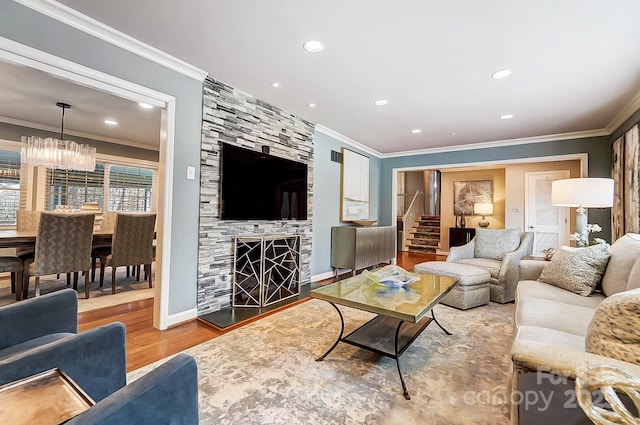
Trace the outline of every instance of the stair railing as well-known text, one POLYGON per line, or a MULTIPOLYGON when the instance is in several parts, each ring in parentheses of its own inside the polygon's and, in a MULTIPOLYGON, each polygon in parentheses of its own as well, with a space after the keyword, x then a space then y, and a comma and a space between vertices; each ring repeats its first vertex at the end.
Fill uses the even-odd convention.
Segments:
POLYGON ((424 191, 419 190, 415 193, 413 198, 402 219, 403 223, 403 232, 402 250, 406 249, 410 234, 417 217, 421 216, 424 211, 424 191), (422 202, 416 202, 418 198, 422 198, 422 202))

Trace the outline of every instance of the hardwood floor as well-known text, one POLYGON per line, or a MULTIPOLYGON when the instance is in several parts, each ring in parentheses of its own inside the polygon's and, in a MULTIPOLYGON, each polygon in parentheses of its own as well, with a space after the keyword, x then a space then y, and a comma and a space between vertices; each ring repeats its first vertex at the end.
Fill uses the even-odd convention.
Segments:
POLYGON ((126 328, 127 364, 127 370, 131 371, 221 335, 222 333, 196 320, 190 321, 164 331, 160 331, 154 328, 152 323, 153 311, 153 298, 87 312, 79 314, 79 328, 81 332, 115 321, 119 321, 125 324, 126 328))
MULTIPOLYGON (((127 370, 131 371, 221 335, 224 333, 197 320, 190 321, 164 331, 160 331, 154 328, 152 323, 153 311, 153 299, 147 299, 79 314, 79 328, 81 332, 115 321, 119 321, 125 324, 127 331, 127 370)), ((404 252, 399 252, 396 263, 407 270, 413 270, 415 264, 426 261, 444 260, 446 256, 431 254, 404 252)), ((325 284, 335 281, 334 279, 328 279, 318 283, 325 284)))

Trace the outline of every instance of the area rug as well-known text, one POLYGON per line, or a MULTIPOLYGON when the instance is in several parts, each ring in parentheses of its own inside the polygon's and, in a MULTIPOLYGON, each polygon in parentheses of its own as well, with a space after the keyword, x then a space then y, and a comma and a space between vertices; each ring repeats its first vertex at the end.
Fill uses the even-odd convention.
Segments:
MULTIPOLYGON (((195 357, 199 368, 200 424, 284 424, 344 425, 355 424, 390 425, 508 424, 507 395, 510 342, 512 337, 514 306, 494 304, 463 311, 440 305, 435 308, 437 319, 454 334, 448 337, 433 322, 401 357, 400 361, 411 400, 404 400, 394 360, 342 343, 322 362, 314 361, 335 342, 340 329, 337 313, 327 302, 311 300, 235 330, 185 351, 195 357)), ((343 307, 347 332, 373 316, 367 313, 343 307)), ((129 380, 135 379, 157 366, 161 361, 129 373, 129 380)))
MULTIPOLYGON (((90 284, 90 299, 84 299, 84 277, 79 276, 78 288, 79 292, 78 307, 79 312, 83 312, 120 304, 154 297, 154 289, 149 287, 147 281, 142 280, 136 281, 135 277, 127 277, 125 267, 117 268, 117 281, 116 294, 111 294, 111 267, 105 270, 105 282, 103 287, 99 287, 99 269, 96 273, 96 281, 90 284)), ((66 275, 61 275, 60 280, 54 275, 42 277, 40 282, 41 294, 45 294, 66 288, 66 275)), ((15 302, 15 295, 10 292, 10 280, 8 276, 0 280, 0 306, 7 305, 15 302)), ((30 287, 29 297, 35 296, 34 281, 32 277, 30 287)))

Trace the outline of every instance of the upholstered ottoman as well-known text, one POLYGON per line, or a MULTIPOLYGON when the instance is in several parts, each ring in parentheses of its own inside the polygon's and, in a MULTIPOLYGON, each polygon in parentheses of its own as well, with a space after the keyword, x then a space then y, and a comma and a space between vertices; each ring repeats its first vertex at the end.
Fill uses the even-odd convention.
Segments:
POLYGON ((417 273, 434 274, 434 275, 452 277, 458 279, 458 284, 439 302, 449 306, 464 310, 490 303, 490 285, 491 277, 488 271, 472 266, 462 264, 437 261, 418 263, 413 270, 417 273))

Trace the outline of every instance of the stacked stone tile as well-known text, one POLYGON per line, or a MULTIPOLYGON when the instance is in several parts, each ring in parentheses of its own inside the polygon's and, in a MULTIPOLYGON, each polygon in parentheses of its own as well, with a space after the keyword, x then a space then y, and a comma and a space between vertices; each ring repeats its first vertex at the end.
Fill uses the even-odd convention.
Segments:
POLYGON ((301 234, 301 284, 310 284, 310 270, 313 198, 313 148, 314 124, 297 117, 226 84, 209 77, 205 80, 203 94, 203 116, 201 158, 201 180, 200 203, 198 289, 198 314, 204 314, 231 305, 233 261, 233 244, 235 236, 295 234, 301 234), (220 188, 220 142, 224 142, 261 152, 262 146, 269 146, 271 155, 302 162, 308 165, 308 181, 307 220, 267 221, 238 221, 220 220, 219 202, 220 188))

